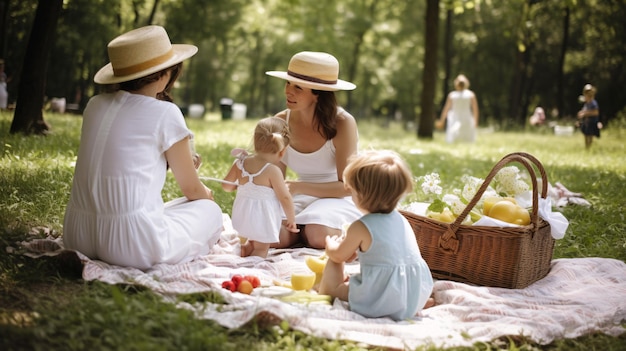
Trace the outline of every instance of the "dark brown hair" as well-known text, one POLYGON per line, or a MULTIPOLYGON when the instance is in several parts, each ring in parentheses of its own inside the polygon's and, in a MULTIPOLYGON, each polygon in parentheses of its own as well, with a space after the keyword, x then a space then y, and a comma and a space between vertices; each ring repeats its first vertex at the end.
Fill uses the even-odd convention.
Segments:
POLYGON ((147 85, 157 81, 169 71, 171 71, 170 78, 164 90, 164 91, 157 93, 157 99, 172 102, 174 101, 170 95, 172 87, 182 72, 183 64, 182 62, 175 65, 154 73, 147 76, 124 82, 117 84, 113 84, 105 86, 105 92, 113 92, 118 90, 133 91, 139 90, 147 85))
POLYGON ((314 116, 316 120, 316 126, 321 135, 327 140, 333 139, 337 133, 336 123, 337 109, 337 102, 336 97, 333 91, 325 91, 312 89, 312 93, 318 97, 317 103, 315 109, 314 116))

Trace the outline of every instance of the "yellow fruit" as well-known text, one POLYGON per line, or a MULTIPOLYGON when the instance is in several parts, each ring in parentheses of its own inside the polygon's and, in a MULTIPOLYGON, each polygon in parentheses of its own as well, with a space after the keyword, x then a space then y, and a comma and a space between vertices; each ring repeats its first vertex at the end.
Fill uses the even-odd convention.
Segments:
POLYGON ((491 217, 505 222, 522 225, 526 225, 530 223, 530 218, 528 210, 523 208, 516 204, 509 201, 499 201, 492 206, 489 212, 489 217, 491 217))
POLYGON ((519 217, 515 222, 515 224, 522 225, 526 225, 530 224, 530 214, 528 210, 520 207, 518 206, 521 209, 519 210, 518 211, 519 217))
POLYGON ((305 257, 305 262, 308 268, 312 271, 319 274, 323 273, 324 270, 327 262, 327 257, 325 258, 310 256, 305 257))
POLYGON ((252 283, 246 280, 242 280, 239 284, 237 288, 237 291, 241 293, 248 294, 249 294, 253 291, 253 287, 252 283))
POLYGON ((493 205, 501 201, 508 201, 517 204, 517 202, 514 197, 509 197, 489 196, 491 197, 486 197, 483 202, 483 214, 489 216, 490 209, 494 206, 493 205))
POLYGON ((308 273, 293 273, 291 276, 291 285, 294 290, 310 290, 313 286, 315 282, 316 278, 316 274, 312 272, 308 273))
POLYGON ((427 217, 432 218, 441 222, 447 223, 451 223, 455 221, 456 218, 452 212, 447 208, 446 208, 441 212, 428 212, 427 217))

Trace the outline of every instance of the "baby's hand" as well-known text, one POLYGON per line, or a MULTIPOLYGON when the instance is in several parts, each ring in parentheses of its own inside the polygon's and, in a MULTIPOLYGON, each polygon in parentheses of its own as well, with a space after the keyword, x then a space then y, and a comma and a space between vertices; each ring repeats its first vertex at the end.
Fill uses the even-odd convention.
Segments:
POLYGON ((285 225, 285 227, 288 231, 292 233, 296 233, 300 232, 300 230, 295 222, 290 222, 288 221, 285 225))

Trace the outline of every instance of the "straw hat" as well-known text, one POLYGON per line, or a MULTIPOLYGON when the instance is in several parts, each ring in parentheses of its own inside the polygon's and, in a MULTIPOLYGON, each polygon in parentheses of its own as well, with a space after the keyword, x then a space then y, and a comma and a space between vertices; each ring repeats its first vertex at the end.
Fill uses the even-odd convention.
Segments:
POLYGON ((583 94, 589 91, 590 91, 595 94, 596 90, 596 88, 590 84, 586 84, 583 89, 583 94))
POLYGON ((195 45, 181 44, 172 44, 164 27, 151 25, 132 30, 117 37, 108 44, 108 55, 111 62, 100 69, 94 77, 94 82, 101 84, 111 84, 124 82, 147 76, 179 63, 197 53, 198 49, 195 45))
POLYGON ((356 88, 355 84, 342 80, 338 79, 339 68, 339 64, 336 58, 328 53, 304 51, 294 55, 291 59, 289 63, 287 72, 281 71, 269 71, 265 74, 292 82, 300 86, 312 89, 329 91, 346 90, 352 90, 356 88))

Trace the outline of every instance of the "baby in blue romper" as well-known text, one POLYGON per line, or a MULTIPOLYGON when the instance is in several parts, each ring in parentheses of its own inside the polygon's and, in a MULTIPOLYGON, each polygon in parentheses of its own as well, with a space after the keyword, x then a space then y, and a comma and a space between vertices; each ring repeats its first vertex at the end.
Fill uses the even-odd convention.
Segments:
POLYGON ((388 317, 398 321, 413 317, 421 310, 435 304, 431 296, 434 283, 429 268, 421 255, 412 229, 406 218, 396 210, 397 204, 405 194, 412 191, 412 175, 409 168, 397 153, 390 151, 367 151, 352 158, 343 173, 345 186, 351 190, 354 202, 364 214, 361 218, 351 224, 343 237, 326 237, 326 253, 329 259, 322 276, 319 289, 320 294, 327 294, 348 302, 350 310, 369 318, 388 317), (361 273, 353 275, 346 281, 344 274, 344 264, 358 257, 361 273))

